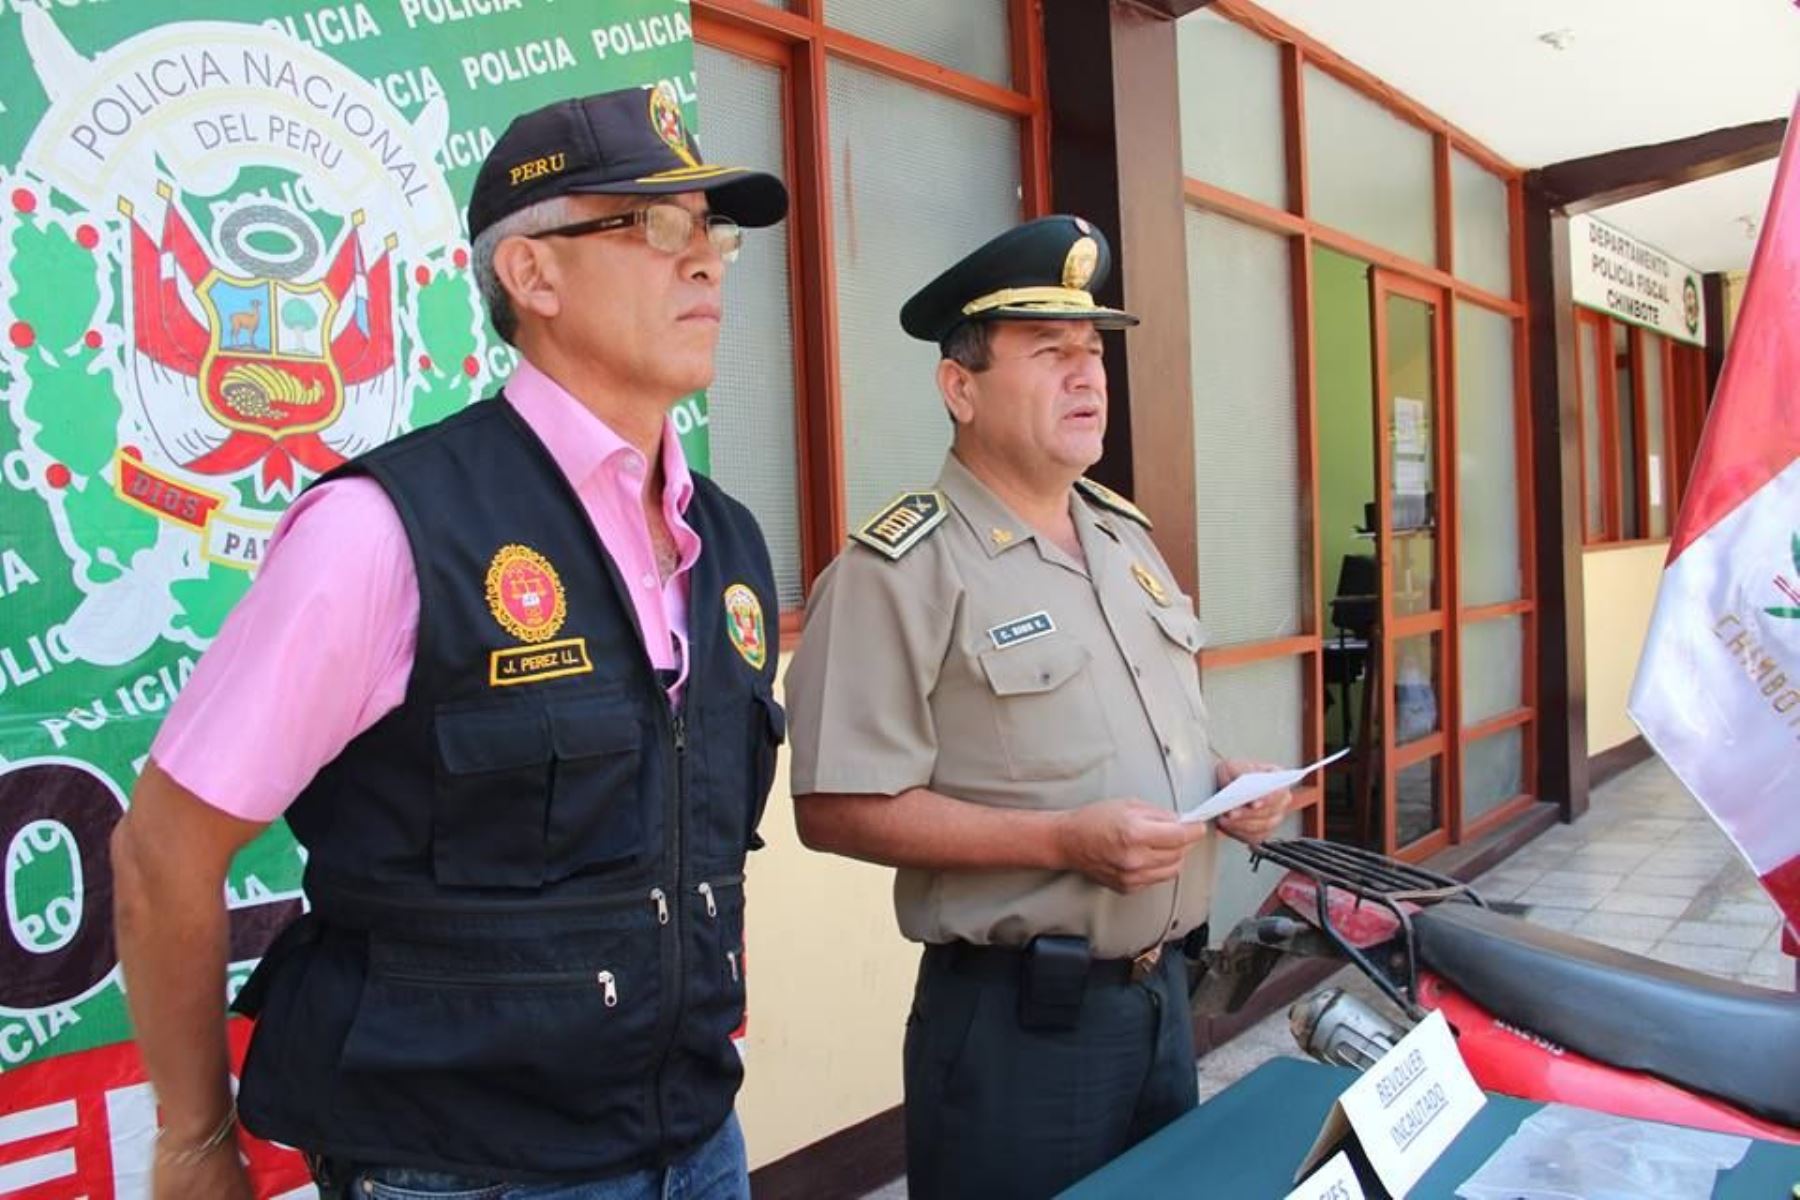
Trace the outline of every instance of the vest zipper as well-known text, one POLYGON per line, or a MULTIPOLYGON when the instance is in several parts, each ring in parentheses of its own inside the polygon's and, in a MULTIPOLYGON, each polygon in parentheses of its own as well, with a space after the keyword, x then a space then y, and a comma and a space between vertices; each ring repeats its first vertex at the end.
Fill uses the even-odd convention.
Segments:
POLYGON ((696 889, 697 893, 701 896, 705 903, 708 918, 716 918, 718 911, 711 883, 701 882, 696 889))
POLYGON ((666 894, 661 887, 651 889, 650 898, 656 906, 658 926, 666 926, 670 921, 670 912, 666 894))
POLYGON ((658 897, 659 922, 666 926, 665 909, 672 895, 675 927, 665 973, 665 994, 672 999, 665 1012, 654 1089, 659 1147, 668 1135, 664 1076, 685 1005, 685 977, 683 959, 682 906, 682 827, 686 806, 686 753, 689 746, 684 708, 677 708, 670 713, 670 729, 674 755, 674 778, 665 824, 665 849, 671 877, 671 891, 658 897))

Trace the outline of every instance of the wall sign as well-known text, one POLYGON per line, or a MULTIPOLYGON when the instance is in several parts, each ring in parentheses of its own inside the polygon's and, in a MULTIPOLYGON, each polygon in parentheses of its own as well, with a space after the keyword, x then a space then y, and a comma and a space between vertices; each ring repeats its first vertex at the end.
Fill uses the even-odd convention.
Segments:
POLYGON ((1571 287, 1573 302, 1693 345, 1704 345, 1706 324, 1700 273, 1637 239, 1590 216, 1582 215, 1569 220, 1571 287))

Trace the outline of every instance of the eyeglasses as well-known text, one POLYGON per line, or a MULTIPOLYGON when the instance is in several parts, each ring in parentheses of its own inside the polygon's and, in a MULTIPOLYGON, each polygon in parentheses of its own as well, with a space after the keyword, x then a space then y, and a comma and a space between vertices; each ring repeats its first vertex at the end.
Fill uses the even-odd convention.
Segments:
POLYGON ((574 237, 643 225, 646 243, 661 252, 675 254, 684 251, 691 243, 697 225, 703 221, 707 239, 725 262, 735 262, 742 245, 744 232, 735 220, 718 214, 699 214, 674 203, 656 203, 625 213, 577 222, 528 235, 533 238, 574 237))

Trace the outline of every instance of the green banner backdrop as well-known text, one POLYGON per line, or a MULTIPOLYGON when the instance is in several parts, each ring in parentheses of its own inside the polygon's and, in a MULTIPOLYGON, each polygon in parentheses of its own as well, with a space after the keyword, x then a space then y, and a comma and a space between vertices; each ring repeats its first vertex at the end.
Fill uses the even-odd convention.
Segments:
MULTIPOLYGON (((476 167, 512 115, 560 98, 635 84, 670 89, 693 119, 692 27, 684 0, 377 0, 329 5, 263 0, 0 0, 0 703, 0 828, 6 919, 0 934, 0 1194, 34 1198, 144 1196, 156 1110, 129 1035, 112 935, 108 842, 161 717, 254 574, 279 514, 309 480, 359 451, 454 412, 505 379, 515 354, 485 327, 461 217, 476 167)), ((234 992, 275 930, 299 910, 301 857, 279 823, 238 858, 229 881, 234 992)), ((258 1146, 251 1158, 262 1196, 311 1194, 294 1154, 258 1146)), ((692 398, 676 414, 695 467, 707 468, 704 398, 692 398)))

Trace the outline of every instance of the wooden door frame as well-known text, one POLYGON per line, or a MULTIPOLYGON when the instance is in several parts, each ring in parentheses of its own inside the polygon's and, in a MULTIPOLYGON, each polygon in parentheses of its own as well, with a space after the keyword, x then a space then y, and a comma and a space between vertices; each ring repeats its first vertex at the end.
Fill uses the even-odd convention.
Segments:
POLYGON ((1378 525, 1376 554, 1380 593, 1382 764, 1382 851, 1415 862, 1449 846, 1456 829, 1459 794, 1454 768, 1460 757, 1457 740, 1449 732, 1459 727, 1458 680, 1453 646, 1457 612, 1453 536, 1456 497, 1448 479, 1452 458, 1448 344, 1450 295, 1441 287, 1375 265, 1369 271, 1378 525), (1392 418, 1389 381, 1387 300, 1396 296, 1423 304, 1431 311, 1431 397, 1433 493, 1435 497, 1433 562, 1436 599, 1429 611, 1400 617, 1394 614, 1391 573, 1394 563, 1392 470, 1389 461, 1392 418), (1430 636, 1437 638, 1438 729, 1434 733, 1397 746, 1396 644, 1403 639, 1430 636), (1440 819, 1430 833, 1403 846, 1397 840, 1397 778, 1401 771, 1434 758, 1441 758, 1440 819))

